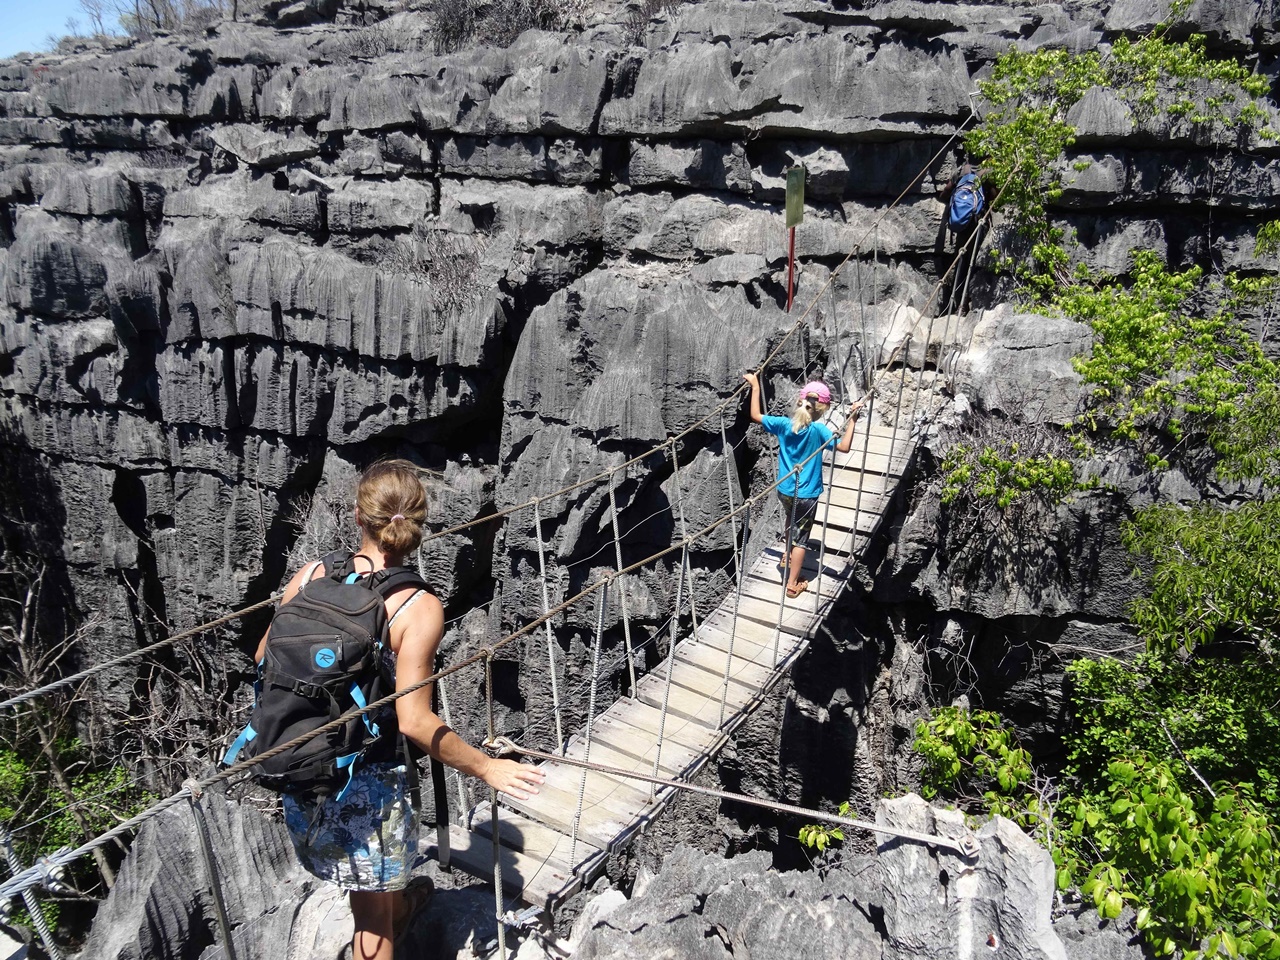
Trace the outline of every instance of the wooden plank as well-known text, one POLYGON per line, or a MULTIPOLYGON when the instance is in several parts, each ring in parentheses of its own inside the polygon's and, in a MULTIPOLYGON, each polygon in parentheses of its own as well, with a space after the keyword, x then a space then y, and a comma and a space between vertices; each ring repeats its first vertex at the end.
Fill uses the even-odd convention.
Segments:
MULTIPOLYGON (((668 700, 669 712, 703 723, 709 727, 715 727, 719 724, 720 704, 718 695, 714 698, 673 684, 668 694, 664 681, 638 684, 641 699, 660 709, 665 695, 668 700)), ((743 703, 750 703, 750 698, 743 703)))
MULTIPOLYGON (((852 438, 850 454, 858 454, 860 459, 862 451, 865 447, 869 455, 874 454, 888 455, 892 452, 893 440, 892 431, 880 429, 873 430, 868 433, 864 422, 856 429, 852 438)), ((897 447, 901 448, 904 437, 900 430, 897 447)), ((835 430, 838 436, 843 432, 843 426, 835 430)), ((837 454, 843 456, 848 454, 837 454)))
MULTIPOLYGON (((499 806, 498 811, 500 845, 530 857, 571 867, 569 860, 572 844, 571 838, 559 831, 528 819, 499 806)), ((470 814, 468 826, 472 832, 490 839, 492 835, 491 807, 487 801, 478 805, 470 814)), ((604 851, 580 837, 573 854, 579 864, 598 856, 604 856, 604 851)))
MULTIPOLYGON (((774 629, 772 625, 765 625, 749 619, 739 618, 735 628, 728 614, 716 613, 707 619, 699 633, 699 641, 727 651, 731 627, 733 631, 735 651, 741 650, 745 655, 749 652, 752 659, 768 666, 774 649, 774 629)), ((779 641, 779 657, 783 656, 796 643, 793 635, 783 632, 779 641)))
MULTIPOLYGON (((900 434, 897 443, 891 446, 887 439, 873 439, 872 445, 865 454, 867 469, 876 472, 901 474, 915 452, 916 442, 900 434)), ((863 468, 864 452, 857 441, 847 453, 834 452, 834 461, 837 467, 863 468)))
MULTIPOLYGON (((504 806, 526 815, 567 835, 571 835, 578 797, 576 784, 571 792, 543 785, 539 794, 527 800, 520 800, 504 795, 501 800, 504 806)), ((584 803, 578 834, 596 847, 608 849, 620 834, 627 832, 637 819, 638 811, 630 804, 615 810, 608 802, 587 800, 584 803)))
MULTIPOLYGON (((811 597, 810 604, 800 609, 788 607, 783 611, 781 619, 781 632, 796 635, 808 635, 818 620, 825 615, 826 607, 821 605, 818 614, 813 613, 811 597)), ((772 627, 778 626, 779 621, 779 604, 775 601, 767 601, 744 596, 738 606, 739 621, 744 618, 772 627)))
MULTIPOLYGON (((655 744, 661 721, 660 711, 639 700, 626 700, 614 705, 607 714, 597 720, 594 736, 599 736, 618 749, 626 750, 638 740, 648 737, 650 749, 655 744)), ((681 718, 669 717, 663 729, 664 751, 675 749, 678 756, 681 751, 697 756, 711 748, 718 738, 718 732, 681 718)))
MULTIPOLYGON (((891 458, 882 454, 868 454, 864 461, 860 452, 855 457, 852 450, 849 454, 836 454, 837 460, 834 475, 836 485, 856 488, 863 475, 881 475, 893 478, 901 477, 905 472, 908 460, 896 456, 891 458)), ((824 477, 831 477, 831 457, 829 453, 824 459, 824 477)))
MULTIPOLYGON (((549 908, 577 889, 578 881, 565 865, 519 853, 499 844, 499 852, 504 889, 519 895, 526 903, 549 908)), ((493 877, 493 848, 490 839, 452 824, 449 830, 451 854, 451 864, 471 875, 491 882, 493 877)), ((439 850, 433 836, 428 848, 433 853, 439 850)))
POLYGON ((718 717, 714 715, 708 716, 707 706, 709 701, 707 697, 678 685, 673 682, 668 693, 666 682, 666 667, 664 665, 637 684, 638 699, 661 711, 665 698, 669 717, 674 715, 694 723, 699 723, 709 728, 716 728, 718 717))
POLYGON ((677 652, 677 660, 692 664, 713 675, 718 681, 723 680, 727 668, 731 685, 739 684, 756 689, 763 687, 771 678, 771 664, 758 662, 743 656, 736 649, 734 656, 730 658, 723 652, 706 645, 694 643, 679 648, 677 652))
MULTIPOLYGON (((836 482, 831 484, 831 505, 847 509, 865 509, 870 505, 883 511, 881 502, 896 489, 897 482, 882 475, 862 475, 854 471, 837 471, 846 475, 843 479, 848 483, 836 482)), ((826 494, 824 490, 820 511, 825 506, 826 494)))
MULTIPOLYGON (((771 575, 777 576, 776 564, 782 556, 782 544, 764 549, 761 555, 761 561, 758 566, 763 572, 760 576, 767 581, 771 575)), ((829 557, 823 567, 824 579, 840 579, 846 577, 849 569, 843 557, 835 558, 835 562, 829 557)), ((819 550, 808 550, 801 568, 802 576, 812 581, 818 574, 819 550)))
MULTIPOLYGON (((660 761, 657 776, 670 779, 677 779, 692 765, 698 761, 701 755, 691 753, 672 743, 666 743, 662 751, 658 751, 656 741, 636 733, 636 739, 644 741, 648 748, 648 756, 640 757, 614 747, 607 742, 593 738, 590 753, 590 762, 653 776, 653 759, 656 754, 660 761)), ((639 789, 648 791, 651 785, 644 781, 619 777, 639 789)), ((585 754, 585 742, 580 744, 577 754, 570 754, 581 760, 585 754)))
MULTIPOLYGON (((672 669, 672 684, 719 704, 723 686, 723 678, 696 665, 678 657, 672 669)), ((735 709, 743 706, 751 700, 760 687, 731 683, 727 692, 728 709, 735 709)))
POLYGON ((845 530, 852 530, 856 518, 858 532, 869 535, 877 529, 882 519, 881 503, 876 502, 864 503, 863 508, 858 510, 832 505, 828 508, 820 503, 815 514, 815 528, 825 522, 831 526, 845 530), (877 509, 870 509, 873 505, 877 509))
MULTIPOLYGON (((815 564, 813 575, 807 575, 801 566, 801 578, 809 581, 809 589, 798 597, 785 599, 787 605, 798 609, 813 608, 815 592, 819 592, 822 597, 829 600, 838 596, 843 586, 842 580, 830 575, 821 578, 817 577, 815 564)), ((775 569, 773 578, 749 577, 743 582, 743 596, 776 604, 782 593, 782 582, 775 569)))

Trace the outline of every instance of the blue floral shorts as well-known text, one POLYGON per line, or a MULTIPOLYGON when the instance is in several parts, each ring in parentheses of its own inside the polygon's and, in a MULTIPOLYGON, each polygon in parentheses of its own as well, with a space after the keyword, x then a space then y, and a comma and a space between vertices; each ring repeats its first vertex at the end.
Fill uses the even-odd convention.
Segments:
POLYGON ((309 872, 323 880, 334 882, 345 890, 387 891, 404 889, 409 881, 418 846, 418 822, 410 797, 406 768, 402 765, 370 763, 355 773, 342 799, 283 796, 286 825, 301 863, 309 872))

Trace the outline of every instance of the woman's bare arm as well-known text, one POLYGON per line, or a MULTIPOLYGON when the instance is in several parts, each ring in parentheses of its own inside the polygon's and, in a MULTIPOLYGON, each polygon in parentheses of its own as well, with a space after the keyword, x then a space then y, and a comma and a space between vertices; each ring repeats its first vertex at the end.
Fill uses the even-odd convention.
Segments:
MULTIPOLYGON (((400 731, 434 758, 465 774, 478 777, 491 786, 515 798, 524 799, 538 792, 537 786, 546 778, 537 768, 511 760, 492 758, 469 744, 439 718, 431 708, 431 694, 434 684, 427 685, 395 701, 400 731)), ((436 652, 443 633, 443 610, 438 599, 428 593, 403 613, 397 652, 396 691, 413 686, 432 674, 436 652)))

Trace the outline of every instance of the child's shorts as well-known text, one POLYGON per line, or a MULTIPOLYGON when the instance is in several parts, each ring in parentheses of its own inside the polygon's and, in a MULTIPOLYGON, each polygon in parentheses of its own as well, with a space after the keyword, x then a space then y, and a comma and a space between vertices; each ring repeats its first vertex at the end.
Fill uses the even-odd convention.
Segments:
POLYGON ((792 546, 804 546, 807 542, 819 502, 818 498, 794 498, 779 492, 778 496, 784 510, 783 526, 791 525, 788 539, 792 546), (792 520, 792 506, 794 502, 794 520, 792 520))

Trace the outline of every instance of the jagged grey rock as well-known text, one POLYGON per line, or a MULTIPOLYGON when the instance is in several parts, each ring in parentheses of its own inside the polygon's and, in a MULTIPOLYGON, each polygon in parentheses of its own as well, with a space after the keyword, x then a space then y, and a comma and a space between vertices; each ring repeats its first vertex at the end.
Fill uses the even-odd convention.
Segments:
MULTIPOLYGON (((135 646, 132 584, 139 584, 175 629, 264 597, 308 544, 295 515, 314 500, 342 503, 360 466, 380 456, 408 455, 429 471, 430 521, 436 531, 529 500, 621 463, 695 424, 758 364, 811 301, 810 326, 770 362, 770 399, 804 376, 827 375, 842 398, 859 390, 869 366, 933 317, 933 335, 912 337, 908 359, 947 390, 968 396, 945 416, 996 415, 1028 402, 1059 423, 1072 417, 1080 386, 1069 359, 1087 344, 1086 330, 992 302, 1003 294, 980 264, 974 279, 982 311, 948 317, 934 290, 951 257, 938 192, 956 166, 952 139, 994 57, 1010 47, 1093 50, 1167 16, 1164 0, 1062 5, 895 1, 862 6, 806 0, 715 0, 674 5, 642 24, 612 3, 566 34, 527 30, 506 50, 484 43, 437 53, 428 14, 369 0, 273 0, 244 21, 214 23, 200 35, 114 42, 0 65, 0 460, 30 473, 0 505, 6 514, 41 503, 41 551, 67 572, 66 608, 104 621, 80 654, 88 664, 135 646), (809 167, 807 219, 797 232, 799 307, 785 314, 787 241, 779 210, 787 166, 809 167), (958 335, 968 353, 943 350, 958 335)), ((1013 634, 1037 651, 1053 644, 1120 648, 1133 587, 1112 519, 1125 508, 1196 495, 1185 477, 1144 488, 1135 465, 1116 458, 1088 465, 1117 495, 1086 494, 1048 520, 1063 552, 1001 562, 989 578, 964 583, 940 539, 936 497, 903 504, 847 602, 786 695, 740 735, 719 772, 761 792, 821 780, 831 803, 862 790, 869 801, 911 776, 897 753, 935 680, 968 650, 1007 667, 985 692, 1037 738, 1063 713, 1061 682, 1040 657, 998 659, 1013 634), (820 739, 846 761, 818 775, 820 739)), ((1133 246, 1165 250, 1172 263, 1260 269, 1251 241, 1280 189, 1275 146, 1184 122, 1156 123, 1095 90, 1071 112, 1081 136, 1065 162, 1067 191, 1049 204, 1056 225, 1071 232, 1078 260, 1104 272, 1125 271, 1133 246)), ((727 462, 716 417, 681 441, 681 498, 668 455, 619 473, 616 492, 631 561, 679 540, 673 508, 682 501, 691 526, 722 513, 732 484, 764 484, 773 462, 739 406, 726 412, 727 462)), ((421 562, 455 617, 449 655, 469 655, 541 606, 532 517, 524 510, 508 523, 430 540, 421 562)), ((613 566, 607 491, 597 488, 541 503, 555 603, 613 566)), ((1213 52, 1252 57, 1271 75, 1280 41, 1266 6, 1253 0, 1199 0, 1188 13, 1213 52)), ((536 733, 549 724, 548 663, 539 637, 498 717, 536 733)), ((623 578, 636 622, 656 626, 671 612, 675 563, 623 578)), ((778 843, 776 828, 691 811, 689 834, 710 847, 778 843)), ((555 670, 581 684, 593 625, 589 611, 564 618, 555 670)), ((730 559, 725 529, 692 551, 695 583, 713 593, 730 559)), ((248 624, 217 652, 242 667, 256 638, 248 624)), ((459 696, 454 719, 468 735, 484 730, 478 704, 459 696)), ((774 504, 755 520, 753 548, 771 540, 780 518, 774 504)), ((127 704, 134 678, 123 674, 101 684, 112 702, 127 704)), ((616 660, 622 629, 611 610, 605 647, 616 660)))

